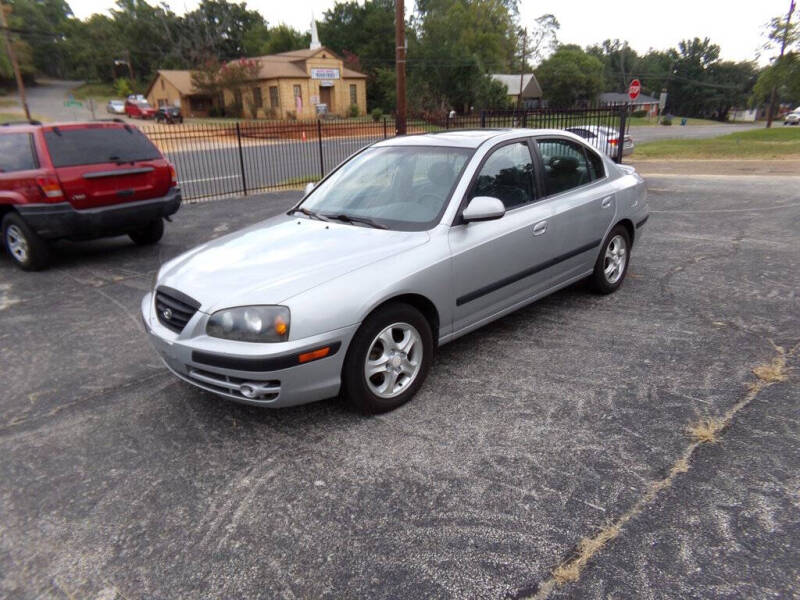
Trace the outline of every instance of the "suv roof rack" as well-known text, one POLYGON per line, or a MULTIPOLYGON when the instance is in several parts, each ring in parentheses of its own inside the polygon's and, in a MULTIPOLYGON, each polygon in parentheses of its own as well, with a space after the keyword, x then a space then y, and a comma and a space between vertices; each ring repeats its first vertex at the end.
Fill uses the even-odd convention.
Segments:
POLYGON ((29 125, 39 126, 43 124, 40 121, 31 119, 32 120, 10 121, 0 124, 0 126, 29 125))
POLYGON ((94 121, 103 122, 109 122, 124 123, 126 122, 122 119, 118 118, 102 118, 98 119, 94 119, 94 121))

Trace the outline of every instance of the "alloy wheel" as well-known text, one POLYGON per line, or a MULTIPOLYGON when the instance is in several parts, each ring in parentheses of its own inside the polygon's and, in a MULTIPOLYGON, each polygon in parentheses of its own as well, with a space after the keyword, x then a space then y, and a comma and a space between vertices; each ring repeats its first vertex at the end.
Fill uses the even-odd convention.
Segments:
POLYGON ((604 259, 603 269, 606 280, 609 284, 616 284, 622 276, 625 270, 627 259, 627 243, 622 235, 615 235, 609 242, 606 248, 604 259))
POLYGON ((6 232, 6 242, 9 251, 18 262, 24 263, 28 260, 29 252, 27 239, 20 228, 16 225, 12 225, 8 226, 6 232))
POLYGON ((374 339, 369 347, 364 366, 364 373, 368 387, 372 393, 381 398, 393 398, 403 393, 417 377, 422 366, 423 350, 422 338, 416 328, 407 323, 399 322, 385 327, 374 339))

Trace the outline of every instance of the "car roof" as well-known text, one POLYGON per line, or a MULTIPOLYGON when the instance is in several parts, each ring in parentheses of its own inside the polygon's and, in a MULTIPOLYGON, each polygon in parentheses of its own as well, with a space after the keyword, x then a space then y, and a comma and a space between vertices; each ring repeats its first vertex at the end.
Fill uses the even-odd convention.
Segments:
POLYGON ((407 135, 388 139, 376 143, 373 147, 416 146, 458 147, 475 149, 490 140, 501 141, 522 136, 550 135, 557 134, 580 140, 581 138, 570 132, 560 129, 505 128, 500 129, 451 130, 432 133, 407 135))

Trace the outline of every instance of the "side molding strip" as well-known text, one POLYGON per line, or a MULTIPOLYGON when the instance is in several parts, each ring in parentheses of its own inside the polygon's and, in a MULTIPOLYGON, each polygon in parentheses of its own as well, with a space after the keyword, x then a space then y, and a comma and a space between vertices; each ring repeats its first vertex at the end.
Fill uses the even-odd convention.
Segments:
POLYGON ((456 305, 460 306, 523 279, 583 253, 596 248, 601 244, 602 240, 597 240, 549 260, 497 281, 457 298, 456 305))

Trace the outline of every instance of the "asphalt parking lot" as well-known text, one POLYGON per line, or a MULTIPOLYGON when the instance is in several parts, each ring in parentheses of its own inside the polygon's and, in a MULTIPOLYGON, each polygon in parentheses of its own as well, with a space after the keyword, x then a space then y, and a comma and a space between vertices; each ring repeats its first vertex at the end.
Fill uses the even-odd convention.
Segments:
POLYGON ((635 246, 628 280, 617 294, 601 298, 576 285, 442 348, 431 375, 414 401, 391 414, 369 418, 350 413, 337 399, 280 411, 234 405, 178 381, 161 366, 142 331, 137 308, 159 262, 205 240, 285 209, 297 196, 296 192, 184 206, 157 248, 137 248, 124 239, 60 245, 52 269, 36 274, 20 272, 0 256, 0 527, 0 596, 16 598, 582 598, 784 598, 800 596, 800 347, 800 188, 795 177, 649 177, 651 217, 635 246), (580 543, 617 524, 617 535, 590 557, 577 582, 556 586, 552 570, 573 560, 580 543), (725 418, 718 443, 693 446, 685 427, 703 417, 725 418))

